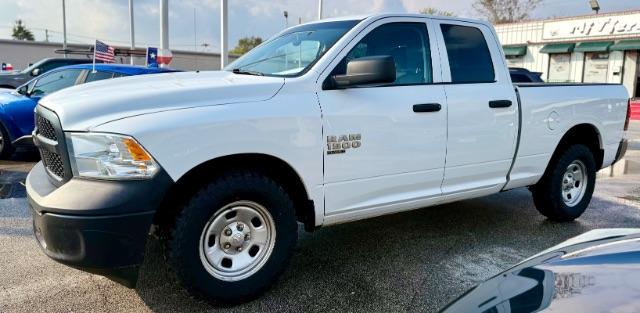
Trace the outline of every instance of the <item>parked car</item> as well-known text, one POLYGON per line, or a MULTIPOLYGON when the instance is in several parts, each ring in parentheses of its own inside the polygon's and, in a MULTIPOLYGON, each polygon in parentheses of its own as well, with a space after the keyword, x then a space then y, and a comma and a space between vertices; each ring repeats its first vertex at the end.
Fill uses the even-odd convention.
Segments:
POLYGON ((523 68, 509 68, 510 77, 513 83, 534 83, 543 82, 543 79, 541 78, 542 74, 541 72, 532 72, 527 69, 523 68))
POLYGON ((519 312, 523 313, 544 312, 634 312, 640 307, 640 229, 603 229, 588 232, 538 254, 476 286, 442 310, 441 313, 502 313, 519 312))
POLYGON ((73 86, 95 81, 126 76, 160 73, 174 71, 170 70, 115 64, 99 64, 95 65, 96 72, 94 73, 92 64, 84 64, 62 67, 48 72, 28 82, 12 92, 0 92, 0 159, 8 157, 12 154, 15 147, 20 146, 33 146, 33 141, 31 135, 34 128, 34 109, 39 100, 43 97, 59 90, 73 86))
POLYGON ((92 63, 91 59, 52 58, 51 58, 46 58, 32 65, 21 71, 16 71, 4 73, 0 73, 0 88, 16 88, 30 80, 51 70, 64 66, 87 63, 92 63))
POLYGON ((456 18, 385 14, 319 21, 289 28, 233 62, 224 71, 177 73, 106 81, 63 90, 42 100, 36 109, 37 123, 35 140, 44 160, 32 169, 26 180, 28 198, 34 213, 34 232, 45 254, 65 264, 110 277, 129 286, 134 286, 150 226, 156 223, 160 238, 167 240, 167 260, 183 286, 195 296, 232 302, 249 299, 263 292, 284 269, 297 241, 297 221, 309 229, 497 193, 519 187, 530 187, 537 210, 553 221, 572 221, 586 210, 595 186, 596 171, 619 160, 624 153, 628 95, 623 85, 513 85, 496 33, 488 22, 456 18), (91 190, 93 197, 87 198, 83 190, 91 190))

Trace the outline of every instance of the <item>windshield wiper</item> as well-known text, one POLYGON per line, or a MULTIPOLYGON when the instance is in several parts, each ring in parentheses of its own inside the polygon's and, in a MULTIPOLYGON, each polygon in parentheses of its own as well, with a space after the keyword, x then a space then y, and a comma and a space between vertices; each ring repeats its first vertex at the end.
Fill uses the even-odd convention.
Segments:
POLYGON ((238 69, 240 68, 236 68, 231 71, 235 74, 251 75, 258 76, 263 76, 264 74, 260 72, 256 71, 244 70, 238 69))

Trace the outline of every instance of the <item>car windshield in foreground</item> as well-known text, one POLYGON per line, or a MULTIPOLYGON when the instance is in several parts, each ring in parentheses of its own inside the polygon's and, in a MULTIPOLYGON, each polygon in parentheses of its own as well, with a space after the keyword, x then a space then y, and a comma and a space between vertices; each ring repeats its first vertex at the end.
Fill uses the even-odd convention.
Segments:
POLYGON ((304 72, 310 67, 348 31, 360 21, 358 20, 317 23, 294 27, 279 36, 268 41, 252 50, 224 68, 237 74, 279 76, 296 76, 304 72))

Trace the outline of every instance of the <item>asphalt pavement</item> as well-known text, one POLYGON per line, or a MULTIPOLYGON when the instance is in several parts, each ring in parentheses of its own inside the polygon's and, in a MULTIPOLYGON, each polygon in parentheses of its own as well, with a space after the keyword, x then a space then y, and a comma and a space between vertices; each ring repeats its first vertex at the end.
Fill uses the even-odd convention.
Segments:
POLYGON ((194 300, 178 286, 163 260, 161 246, 154 238, 149 241, 138 287, 129 289, 100 276, 88 274, 57 263, 47 258, 40 250, 31 232, 31 216, 27 206, 23 181, 37 157, 24 153, 12 161, 0 161, 0 312, 289 312, 388 312, 393 311, 434 312, 477 283, 498 273, 525 258, 562 241, 592 229, 618 227, 640 227, 640 176, 629 175, 598 179, 595 195, 586 213, 577 221, 570 223, 549 222, 535 211, 528 189, 521 188, 491 196, 319 229, 312 234, 299 230, 300 239, 290 266, 274 287, 263 296, 249 303, 231 307, 194 300))

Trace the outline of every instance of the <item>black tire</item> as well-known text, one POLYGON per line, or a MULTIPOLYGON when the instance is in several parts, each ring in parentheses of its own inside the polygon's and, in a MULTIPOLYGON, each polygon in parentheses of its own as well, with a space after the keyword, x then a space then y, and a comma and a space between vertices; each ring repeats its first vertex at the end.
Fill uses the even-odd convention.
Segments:
POLYGON ((15 149, 12 145, 7 131, 1 123, 0 125, 0 159, 7 159, 11 157, 15 149))
POLYGON ((181 284, 192 296, 210 301, 219 301, 227 303, 236 303, 250 300, 267 290, 287 266, 297 240, 297 225, 294 205, 286 191, 273 180, 260 174, 247 172, 233 172, 216 178, 196 193, 184 206, 171 232, 171 237, 167 243, 169 264, 181 284), (273 219, 275 227, 275 241, 272 252, 262 267, 250 276, 238 281, 224 281, 213 276, 206 268, 200 254, 200 239, 205 228, 221 208, 240 200, 251 201, 259 204, 268 210, 273 219))
POLYGON ((552 159, 545 173, 539 182, 531 189, 535 206, 540 213, 551 220, 561 222, 567 222, 572 221, 581 216, 591 201, 595 185, 596 170, 596 163, 593 154, 589 148, 585 145, 577 144, 568 147, 556 157, 552 159), (563 201, 562 187, 564 175, 569 165, 577 160, 583 163, 586 169, 587 179, 585 180, 587 184, 582 197, 580 201, 570 206, 563 201))

